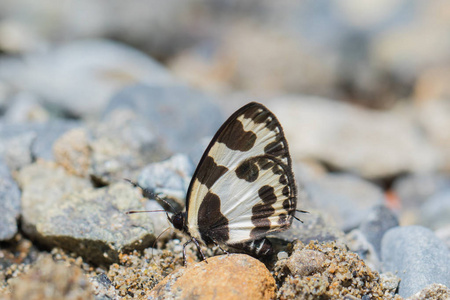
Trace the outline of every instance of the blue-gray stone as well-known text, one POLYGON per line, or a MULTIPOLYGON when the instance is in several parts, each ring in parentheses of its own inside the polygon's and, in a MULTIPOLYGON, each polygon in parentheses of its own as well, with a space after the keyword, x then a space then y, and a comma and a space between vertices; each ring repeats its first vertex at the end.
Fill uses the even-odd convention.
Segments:
POLYGON ((392 272, 401 278, 399 286, 399 294, 403 297, 408 297, 418 292, 430 284, 437 283, 450 286, 450 251, 442 241, 430 230, 421 226, 409 226, 405 227, 398 227, 390 229, 384 236, 382 242, 382 254, 383 268, 384 272, 392 272))
POLYGON ((16 233, 18 229, 17 224, 17 220, 19 216, 20 212, 20 191, 16 183, 11 176, 9 169, 3 160, 0 158, 0 228, 0 241, 9 240, 13 238, 16 233))
POLYGON ((421 207, 419 216, 421 224, 429 228, 436 230, 450 225, 450 186, 448 188, 436 194, 428 199, 421 207))
POLYGON ((362 222, 359 229, 364 235, 369 243, 371 243, 377 253, 378 257, 381 257, 381 242, 385 232, 391 228, 395 227, 399 225, 399 221, 395 215, 390 209, 383 205, 377 205, 372 207, 367 216, 362 222))
POLYGON ((181 85, 175 86, 161 86, 135 85, 124 89, 113 97, 103 114, 103 118, 106 118, 117 109, 127 109, 133 111, 138 116, 151 123, 158 133, 161 138, 172 152, 189 153, 199 142, 205 136, 213 136, 224 120, 223 116, 219 107, 206 95, 196 90, 181 85))

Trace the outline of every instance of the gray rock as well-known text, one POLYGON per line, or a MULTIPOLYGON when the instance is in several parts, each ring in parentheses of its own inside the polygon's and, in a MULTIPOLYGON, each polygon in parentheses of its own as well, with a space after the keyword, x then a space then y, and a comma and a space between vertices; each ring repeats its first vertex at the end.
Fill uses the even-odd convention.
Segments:
POLYGON ((22 228, 31 238, 44 245, 51 247, 57 246, 82 256, 95 264, 107 264, 118 261, 118 252, 144 248, 149 246, 154 238, 151 217, 146 214, 126 215, 125 212, 131 210, 143 210, 144 208, 140 201, 141 197, 138 190, 126 183, 122 182, 100 189, 93 189, 88 180, 67 174, 63 168, 47 162, 40 162, 21 169, 18 176, 22 190, 22 205, 23 209, 22 228))
POLYGON ((61 46, 34 53, 28 54, 27 59, 13 58, 5 58, 0 61, 0 79, 22 90, 31 92, 44 100, 47 104, 52 105, 54 110, 74 116, 92 116, 100 112, 114 93, 125 86, 138 82, 144 82, 159 85, 172 85, 177 84, 171 75, 158 63, 140 52, 125 45, 115 42, 103 40, 89 40, 88 39, 69 43, 61 46))
POLYGON ((20 213, 20 191, 16 183, 11 176, 10 172, 7 166, 0 157, 0 215, 2 216, 0 219, 0 241, 3 241, 12 239, 16 233, 18 229, 17 225, 17 221, 20 213))
POLYGON ((54 160, 53 151, 53 145, 56 140, 66 132, 71 129, 81 126, 81 123, 77 121, 65 120, 56 120, 45 123, 43 123, 36 137, 31 146, 32 155, 34 159, 39 158, 47 160, 54 160))
POLYGON ((11 170, 15 170, 31 163, 33 159, 31 151, 31 147, 37 136, 40 126, 36 124, 23 124, 19 125, 0 123, 0 156, 3 157, 5 162, 11 170))
POLYGON ((450 299, 450 288, 447 287, 441 284, 431 284, 423 289, 419 292, 412 296, 406 299, 409 300, 420 300, 427 299, 446 300, 450 299))
POLYGON ((450 226, 450 186, 446 189, 436 194, 429 199, 423 204, 419 210, 420 214, 419 215, 420 220, 420 224, 431 229, 435 230, 446 226, 450 226))
POLYGON ((277 238, 287 242, 291 242, 295 240, 299 240, 306 244, 313 240, 316 240, 320 242, 333 241, 344 243, 344 233, 338 228, 333 225, 333 222, 327 222, 322 213, 314 211, 309 211, 309 213, 303 214, 297 214, 297 217, 301 219, 304 222, 301 222, 294 220, 291 227, 287 230, 273 235, 277 238))
POLYGON ((357 254, 361 258, 365 261, 366 265, 371 269, 379 271, 381 267, 381 260, 380 256, 377 252, 372 244, 368 241, 366 236, 358 229, 354 229, 345 236, 346 244, 349 250, 357 254))
POLYGON ((135 113, 138 117, 150 123, 151 127, 158 135, 172 152, 176 152, 189 153, 204 136, 213 136, 224 120, 220 110, 215 104, 213 104, 210 98, 200 92, 184 86, 175 86, 167 87, 163 86, 137 85, 126 88, 113 97, 105 111, 102 117, 106 118, 116 110, 130 110, 135 113))
POLYGON ((182 154, 178 154, 164 161, 151 164, 143 169, 139 177, 138 182, 141 186, 150 190, 163 198, 168 198, 174 201, 177 205, 180 211, 185 205, 186 193, 195 167, 187 156, 182 154))
POLYGON ((310 199, 305 209, 308 210, 309 205, 321 211, 327 216, 326 219, 334 221, 340 229, 346 232, 358 227, 367 216, 374 205, 382 204, 384 201, 384 196, 381 189, 369 182, 352 175, 346 174, 333 174, 304 182, 305 187, 310 199))
POLYGON ((119 109, 112 112, 99 123, 92 126, 90 133, 89 146, 91 153, 90 172, 90 176, 100 183, 105 183, 112 182, 126 178, 135 178, 142 167, 151 162, 159 161, 168 157, 170 153, 148 120, 143 118, 139 118, 135 112, 124 109, 119 109))
POLYGON ((273 111, 282 122, 294 160, 307 159, 313 158, 322 161, 339 170, 345 170, 369 178, 389 177, 404 172, 424 172, 441 168, 439 151, 429 142, 415 122, 413 111, 407 107, 390 111, 372 111, 356 107, 349 104, 323 98, 293 97, 281 97, 274 100, 273 111))
POLYGON ((450 251, 441 240, 439 240, 431 230, 420 226, 408 226, 406 227, 397 227, 388 231, 383 238, 382 243, 382 254, 383 268, 385 272, 392 272, 401 278, 399 289, 400 296, 405 297, 411 296, 427 286, 434 283, 439 283, 450 287, 450 251))
POLYGON ((377 253, 378 257, 381 257, 381 242, 385 232, 391 228, 398 226, 399 224, 397 217, 395 215, 390 209, 383 205, 378 205, 371 208, 366 218, 362 222, 359 228, 362 233, 373 246, 377 253))

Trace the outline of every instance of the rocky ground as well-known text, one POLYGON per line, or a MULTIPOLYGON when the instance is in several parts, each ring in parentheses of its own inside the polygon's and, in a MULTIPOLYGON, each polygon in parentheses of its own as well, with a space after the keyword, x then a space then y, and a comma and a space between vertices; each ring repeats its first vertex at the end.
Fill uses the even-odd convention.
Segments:
POLYGON ((113 6, 81 0, 66 7, 7 0, 0 5, 0 299, 245 299, 450 299, 450 84, 448 3, 441 1, 427 3, 400 1, 362 5, 355 1, 305 3, 248 1, 246 5, 234 1, 212 2, 193 0, 175 4, 158 2, 158 14, 135 3, 112 1, 113 6), (274 256, 259 260, 244 254, 225 254, 218 248, 204 248, 208 263, 202 261, 194 245, 187 246, 187 267, 183 267, 183 247, 186 237, 170 228, 164 213, 126 214, 129 210, 162 210, 161 202, 143 197, 142 191, 124 180, 130 179, 160 195, 181 211, 184 207, 186 190, 197 163, 214 133, 232 112, 249 101, 261 102, 277 115, 287 136, 299 190, 298 209, 308 211, 286 231, 270 236, 276 250, 274 256), (87 17, 76 11, 90 12, 87 17))

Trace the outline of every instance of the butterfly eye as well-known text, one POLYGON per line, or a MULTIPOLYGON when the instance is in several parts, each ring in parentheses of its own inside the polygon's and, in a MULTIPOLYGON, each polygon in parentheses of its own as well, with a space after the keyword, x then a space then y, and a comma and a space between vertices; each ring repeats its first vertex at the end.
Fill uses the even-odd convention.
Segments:
POLYGON ((171 220, 170 220, 174 227, 175 228, 179 230, 183 231, 184 223, 184 217, 183 213, 177 213, 172 216, 171 220))

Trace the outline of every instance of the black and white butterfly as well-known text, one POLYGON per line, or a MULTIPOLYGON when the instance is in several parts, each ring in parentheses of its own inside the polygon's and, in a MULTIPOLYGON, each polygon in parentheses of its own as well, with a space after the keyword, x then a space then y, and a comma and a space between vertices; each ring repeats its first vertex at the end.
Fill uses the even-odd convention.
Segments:
POLYGON ((205 258, 199 244, 223 246, 242 251, 258 256, 265 256, 273 253, 272 245, 266 237, 269 233, 283 231, 290 227, 295 216, 297 201, 297 192, 288 145, 281 126, 274 114, 261 104, 252 102, 237 110, 218 130, 203 155, 190 182, 186 198, 186 211, 175 213, 167 217, 174 227, 187 235, 190 239, 183 247, 184 262, 186 262, 185 253, 185 246, 193 241, 204 259, 205 258))

